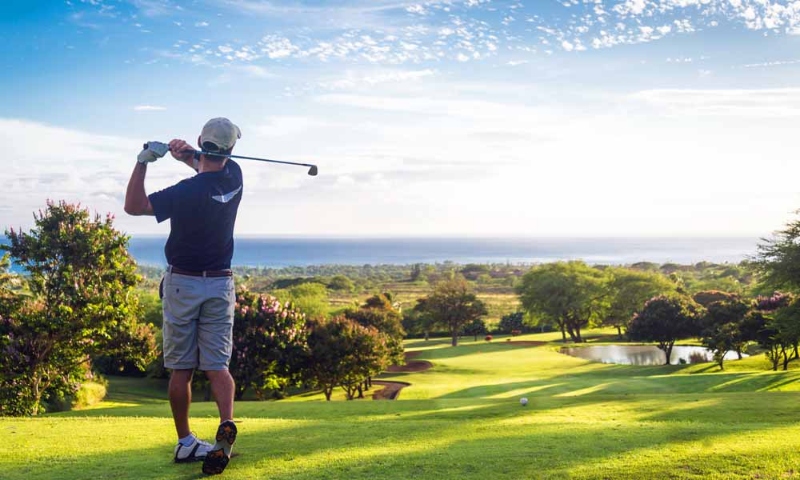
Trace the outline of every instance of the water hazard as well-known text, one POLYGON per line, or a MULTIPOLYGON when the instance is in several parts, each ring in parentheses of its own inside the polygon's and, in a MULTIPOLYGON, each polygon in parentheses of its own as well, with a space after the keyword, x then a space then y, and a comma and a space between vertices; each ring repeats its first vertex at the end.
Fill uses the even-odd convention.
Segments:
MULTIPOLYGON (((571 356, 597 362, 630 365, 664 365, 666 356, 664 352, 655 346, 613 345, 606 345, 602 346, 578 347, 563 347, 560 352, 571 356)), ((671 352, 670 364, 691 363, 713 362, 713 352, 701 346, 675 346, 671 352)), ((730 351, 725 355, 724 360, 738 359, 736 352, 730 351)))

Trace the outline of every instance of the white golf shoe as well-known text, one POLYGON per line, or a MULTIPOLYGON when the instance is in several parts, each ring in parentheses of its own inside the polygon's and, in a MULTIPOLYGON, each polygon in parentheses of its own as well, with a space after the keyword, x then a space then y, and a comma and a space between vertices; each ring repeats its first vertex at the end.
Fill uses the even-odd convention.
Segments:
POLYGON ((184 446, 179 442, 175 448, 175 452, 174 459, 175 463, 184 463, 204 460, 208 453, 211 449, 212 445, 195 437, 193 443, 188 446, 184 446))

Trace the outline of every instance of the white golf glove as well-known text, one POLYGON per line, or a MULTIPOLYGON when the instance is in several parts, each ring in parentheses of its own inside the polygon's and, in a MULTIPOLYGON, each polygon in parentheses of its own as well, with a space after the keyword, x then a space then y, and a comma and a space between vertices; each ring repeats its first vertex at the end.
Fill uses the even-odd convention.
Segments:
POLYGON ((145 148, 141 151, 137 157, 137 161, 143 164, 153 162, 162 157, 169 151, 169 146, 163 142, 152 141, 145 144, 145 148))

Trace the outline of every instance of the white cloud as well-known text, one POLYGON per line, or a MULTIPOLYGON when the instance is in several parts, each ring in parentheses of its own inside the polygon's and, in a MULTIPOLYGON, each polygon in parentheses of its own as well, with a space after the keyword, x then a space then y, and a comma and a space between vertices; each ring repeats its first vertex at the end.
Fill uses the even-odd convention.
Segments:
POLYGON ((784 89, 724 89, 720 90, 674 89, 648 90, 635 93, 631 98, 670 113, 679 114, 766 117, 791 117, 800 116, 800 89, 794 88, 784 89))
POLYGON ((426 78, 436 76, 436 71, 432 69, 425 69, 421 70, 377 70, 355 73, 357 72, 348 72, 343 76, 338 78, 321 80, 317 84, 322 88, 332 90, 355 89, 363 87, 373 87, 377 85, 395 83, 406 84, 420 81, 426 78))
MULTIPOLYGON (((32 225, 32 212, 42 209, 48 199, 74 202, 102 214, 109 212, 117 217, 116 224, 122 228, 155 228, 152 218, 135 220, 125 214, 122 208, 126 186, 142 141, 121 137, 101 135, 16 119, 0 118, 0 142, 4 142, 9 156, 3 170, 8 176, 0 196, 0 205, 13 205, 11 212, 3 217, 0 229, 11 226, 27 228, 32 225), (59 145, 58 154, 54 155, 53 145, 59 145)), ((152 191, 168 186, 186 176, 177 162, 166 161, 149 170, 146 186, 152 191)))
POLYGON ((165 111, 166 107, 161 106, 149 105, 138 105, 133 107, 134 112, 135 111, 165 111))

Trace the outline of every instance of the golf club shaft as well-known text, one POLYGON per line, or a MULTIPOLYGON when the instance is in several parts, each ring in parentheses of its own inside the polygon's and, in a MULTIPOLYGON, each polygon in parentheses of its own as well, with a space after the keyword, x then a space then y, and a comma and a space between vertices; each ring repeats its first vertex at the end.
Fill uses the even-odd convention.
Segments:
MULTIPOLYGON (((207 155, 232 158, 253 160, 274 163, 310 167, 309 175, 313 176, 317 175, 318 170, 317 165, 301 163, 268 159, 228 154, 223 154, 205 151, 203 150, 196 150, 193 149, 189 150, 184 150, 180 153, 192 152, 195 159, 199 159, 200 155, 207 155)), ((143 149, 149 149, 149 142, 144 144, 143 149)), ((157 142, 161 145, 167 146, 159 142, 157 142)))
POLYGON ((244 159, 260 161, 282 164, 302 166, 309 167, 315 167, 315 165, 302 163, 293 162, 268 159, 253 157, 243 156, 228 154, 222 154, 205 151, 196 151, 195 155, 201 155, 199 154, 235 158, 240 159, 244 159))

